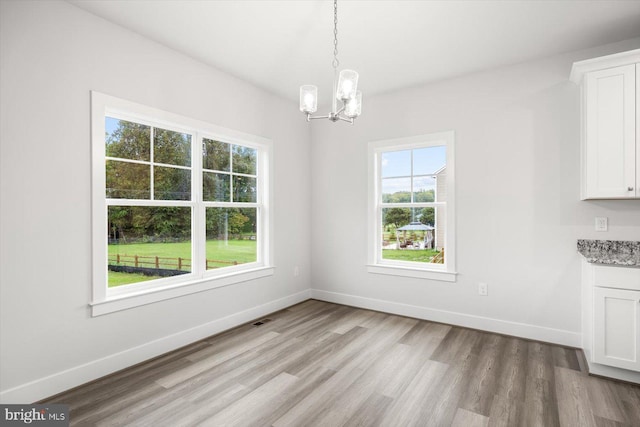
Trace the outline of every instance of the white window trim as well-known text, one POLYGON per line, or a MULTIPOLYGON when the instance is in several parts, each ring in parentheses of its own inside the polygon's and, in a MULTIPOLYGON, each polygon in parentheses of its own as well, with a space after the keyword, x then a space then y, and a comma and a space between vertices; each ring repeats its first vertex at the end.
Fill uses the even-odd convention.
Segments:
MULTIPOLYGON (((247 134, 107 95, 92 90, 91 97, 92 181, 92 236, 93 256, 92 287, 93 293, 91 303, 92 317, 168 299, 273 275, 275 267, 272 262, 273 246, 272 196, 273 192, 272 142, 265 138, 247 134), (104 150, 105 116, 113 116, 153 126, 160 126, 192 135, 192 201, 161 201, 162 206, 190 206, 194 211, 192 226, 192 273, 108 289, 107 284, 107 200, 105 196, 105 154, 104 150), (259 199, 256 203, 236 204, 221 202, 200 202, 202 189, 202 148, 200 142, 203 137, 258 149, 259 199), (259 204, 260 208, 257 224, 260 248, 257 262, 222 269, 206 270, 196 261, 205 251, 205 238, 195 238, 204 227, 205 207, 254 207, 259 204)), ((117 204, 141 206, 151 205, 148 201, 120 199, 117 204)))
MULTIPOLYGON (((455 267, 455 180, 454 147, 455 135, 454 131, 442 132, 403 138, 375 141, 368 143, 368 259, 367 272, 375 274, 382 274, 451 282, 455 282, 457 274, 455 267), (444 240, 446 249, 444 265, 402 261, 383 260, 381 250, 382 225, 380 223, 379 200, 381 200, 380 177, 380 154, 386 151, 405 150, 439 145, 446 145, 447 173, 446 227, 444 240)), ((415 203, 410 206, 434 207, 439 203, 415 203)), ((408 204, 388 204, 384 207, 408 207, 408 204)))

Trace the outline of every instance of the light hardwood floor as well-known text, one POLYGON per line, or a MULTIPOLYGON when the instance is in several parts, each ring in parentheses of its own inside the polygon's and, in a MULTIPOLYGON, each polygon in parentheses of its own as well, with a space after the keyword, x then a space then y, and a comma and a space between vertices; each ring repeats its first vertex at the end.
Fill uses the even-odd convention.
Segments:
POLYGON ((589 376, 581 369, 581 354, 574 349, 317 301, 310 300, 268 316, 270 321, 260 326, 244 325, 51 398, 46 402, 70 404, 71 425, 84 426, 343 426, 494 426, 640 426, 640 387, 589 376))

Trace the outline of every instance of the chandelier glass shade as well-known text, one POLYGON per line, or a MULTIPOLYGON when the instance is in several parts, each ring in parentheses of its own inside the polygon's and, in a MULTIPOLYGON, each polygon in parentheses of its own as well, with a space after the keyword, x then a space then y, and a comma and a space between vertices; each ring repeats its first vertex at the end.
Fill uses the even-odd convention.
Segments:
POLYGON ((345 121, 353 124, 355 119, 361 114, 362 99, 362 95, 361 91, 357 90, 359 74, 356 71, 345 69, 339 72, 337 70, 339 63, 337 56, 338 52, 337 27, 337 0, 334 0, 334 58, 332 64, 334 71, 334 93, 332 101, 332 109, 329 114, 320 116, 311 115, 317 111, 318 101, 318 88, 313 85, 302 85, 300 88, 300 111, 306 115, 307 121, 314 119, 328 119, 334 122, 339 121, 345 121), (341 101, 341 106, 338 110, 338 101, 341 101))
POLYGON ((302 85, 300 88, 300 110, 305 113, 309 114, 317 112, 317 100, 318 88, 313 85, 302 85))

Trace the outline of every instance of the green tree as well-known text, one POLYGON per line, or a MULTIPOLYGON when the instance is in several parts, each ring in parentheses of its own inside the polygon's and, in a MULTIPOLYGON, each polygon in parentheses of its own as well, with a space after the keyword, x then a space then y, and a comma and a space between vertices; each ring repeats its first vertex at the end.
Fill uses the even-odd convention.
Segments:
POLYGON ((232 209, 228 214, 228 222, 229 232, 232 234, 240 234, 244 226, 250 219, 237 209, 232 209))
POLYGON ((164 241, 171 240, 189 240, 191 235, 191 209, 186 207, 159 207, 157 208, 151 208, 151 214, 146 219, 145 227, 146 235, 155 237, 155 240, 160 240, 164 241))
POLYGON ((411 212, 409 208, 391 208, 383 210, 383 223, 386 227, 388 225, 393 225, 396 229, 402 226, 410 223, 411 219, 411 212))
POLYGON ((422 208, 420 212, 419 218, 421 223, 433 226, 435 225, 435 209, 433 208, 422 208))
POLYGON ((151 127, 144 125, 121 120, 117 120, 117 127, 111 134, 107 133, 105 141, 106 141, 106 156, 126 159, 150 161, 150 145, 151 127))
POLYGON ((231 145, 223 142, 207 139, 203 139, 203 169, 230 172, 230 151, 231 145))
MULTIPOLYGON (((143 199, 150 199, 150 167, 146 165, 122 162, 115 160, 107 160, 106 165, 106 196, 112 198, 143 199)), ((105 155, 109 157, 122 159, 150 161, 150 145, 151 127, 122 120, 118 120, 116 129, 112 132, 106 134, 105 155)), ((107 121, 115 121, 108 117, 107 121)))
POLYGON ((110 238, 117 239, 122 243, 138 241, 178 241, 189 240, 191 235, 191 224, 190 207, 155 207, 133 206, 110 206, 108 212, 109 230, 110 238))
POLYGON ((411 193, 407 191, 402 191, 389 194, 382 194, 382 201, 385 203, 411 203, 411 193))
POLYGON ((154 128, 154 162, 181 166, 191 166, 191 135, 163 129, 159 128, 154 128))
POLYGON ((240 173, 254 175, 256 174, 256 168, 257 152, 255 149, 238 145, 233 145, 233 173, 240 173))
POLYGON ((207 239, 222 239, 225 235, 225 231, 229 236, 236 235, 243 233, 256 233, 256 208, 207 208, 206 217, 206 231, 207 239))
POLYGON ((423 203, 427 203, 436 201, 435 200, 435 192, 432 188, 428 190, 421 190, 415 193, 414 194, 414 202, 423 203))
MULTIPOLYGON (((394 193, 382 195, 382 201, 385 203, 411 203, 411 192, 407 191, 399 191, 394 193)), ((435 202, 435 192, 432 188, 428 190, 421 190, 414 193, 414 202, 424 203, 435 202)))

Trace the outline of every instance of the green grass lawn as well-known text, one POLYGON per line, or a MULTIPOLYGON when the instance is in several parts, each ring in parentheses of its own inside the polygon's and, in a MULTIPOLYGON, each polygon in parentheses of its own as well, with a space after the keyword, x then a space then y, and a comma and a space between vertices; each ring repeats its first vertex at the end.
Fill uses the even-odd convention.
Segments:
MULTIPOLYGON (((182 271, 191 271, 191 242, 178 242, 176 243, 143 243, 108 245, 109 262, 116 265, 116 255, 121 255, 120 265, 134 266, 135 260, 131 257, 125 257, 125 255, 139 255, 139 267, 155 268, 155 256, 159 257, 159 268, 178 270, 178 258, 182 258, 182 271)), ((209 269, 234 265, 234 262, 238 264, 253 262, 257 261, 257 249, 255 240, 231 240, 227 241, 209 240, 206 243, 206 257, 209 261, 207 265, 209 269)), ((155 276, 145 276, 141 274, 122 273, 109 271, 109 287, 112 287, 159 278, 155 276)))
POLYGON ((128 273, 109 271, 108 274, 109 286, 110 288, 128 284, 151 280, 161 278, 158 276, 146 276, 142 274, 138 274, 128 273))
POLYGON ((418 262, 430 262, 430 259, 439 252, 435 250, 414 250, 408 249, 404 250, 390 249, 382 249, 382 258, 385 259, 418 262))
MULTIPOLYGON (((208 240, 206 243, 206 257, 208 260, 229 261, 227 262, 237 261, 239 265, 243 263, 254 262, 257 260, 257 249, 255 240, 230 240, 226 242, 221 240, 208 240)), ((209 262, 210 268, 217 264, 209 262)), ((224 266, 230 264, 221 264, 218 266, 224 266)))

